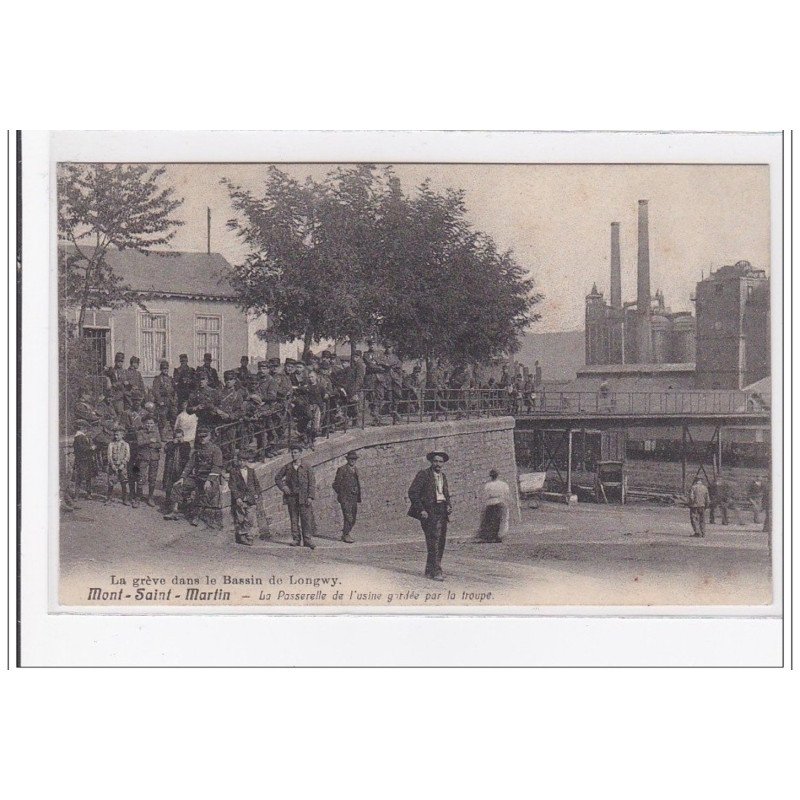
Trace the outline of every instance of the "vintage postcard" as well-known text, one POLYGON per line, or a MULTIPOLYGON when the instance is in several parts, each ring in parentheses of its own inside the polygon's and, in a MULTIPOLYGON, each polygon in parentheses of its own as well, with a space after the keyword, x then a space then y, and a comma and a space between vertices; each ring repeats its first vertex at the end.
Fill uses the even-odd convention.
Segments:
POLYGON ((781 437, 779 352, 774 349, 782 295, 775 163, 741 155, 724 137, 705 139, 702 157, 674 161, 666 133, 659 158, 642 159, 635 142, 622 137, 614 159, 597 159, 586 136, 566 139, 556 162, 549 154, 496 150, 491 158, 413 157, 413 147, 381 159, 277 156, 265 160, 175 157, 141 135, 142 150, 126 158, 86 144, 78 157, 54 157, 51 179, 52 414, 51 443, 58 476, 50 487, 52 610, 83 613, 280 612, 533 613, 562 608, 710 613, 777 609, 781 538, 773 511, 780 482, 774 442, 781 437))

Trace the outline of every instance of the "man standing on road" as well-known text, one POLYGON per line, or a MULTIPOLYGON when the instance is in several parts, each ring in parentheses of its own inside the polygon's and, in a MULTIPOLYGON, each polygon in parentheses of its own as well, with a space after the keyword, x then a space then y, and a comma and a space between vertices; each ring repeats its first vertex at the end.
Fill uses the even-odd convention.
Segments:
POLYGON ((420 521, 426 539, 427 557, 425 573, 426 577, 439 581, 444 580, 441 564, 446 541, 447 528, 452 509, 447 479, 442 469, 444 463, 449 460, 448 454, 441 451, 429 452, 426 458, 432 466, 418 472, 408 491, 411 504, 408 515, 420 521))
POLYGON ((315 495, 315 480, 313 470, 302 462, 302 447, 296 444, 291 447, 291 462, 282 467, 275 476, 275 483, 284 495, 283 503, 287 506, 290 520, 292 539, 292 546, 305 546, 313 550, 315 546, 313 539, 316 529, 312 502, 315 495))
POLYGON ((342 511, 343 517, 342 542, 353 543, 354 541, 350 533, 356 522, 358 504, 362 501, 359 475, 355 463, 359 456, 356 451, 351 451, 346 454, 346 464, 339 467, 332 486, 342 511))
POLYGON ((693 537, 705 537, 705 509, 709 504, 710 499, 708 490, 699 475, 695 479, 689 493, 689 499, 690 521, 694 532, 693 537))

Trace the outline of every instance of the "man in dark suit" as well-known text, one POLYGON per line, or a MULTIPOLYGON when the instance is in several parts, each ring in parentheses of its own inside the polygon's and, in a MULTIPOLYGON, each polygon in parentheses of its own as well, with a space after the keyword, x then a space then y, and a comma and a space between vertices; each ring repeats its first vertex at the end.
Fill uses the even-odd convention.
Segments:
POLYGON ((290 450, 292 461, 281 468, 275 476, 275 483, 284 495, 283 501, 287 508, 291 524, 292 546, 304 545, 313 550, 315 546, 313 539, 316 529, 312 502, 315 495, 315 480, 313 472, 302 460, 302 447, 296 444, 290 450))
POLYGON ((445 547, 448 522, 452 509, 447 478, 443 471, 443 465, 450 457, 443 451, 429 452, 426 458, 432 466, 418 472, 408 491, 411 506, 408 514, 420 521, 425 536, 427 549, 427 559, 425 573, 426 577, 439 581, 444 580, 441 565, 441 561, 445 547))
POLYGON ((346 464, 338 468, 332 487, 342 510, 343 517, 342 542, 353 543, 354 541, 350 533, 356 522, 358 503, 362 502, 360 479, 355 463, 359 456, 356 451, 351 451, 346 454, 346 464))

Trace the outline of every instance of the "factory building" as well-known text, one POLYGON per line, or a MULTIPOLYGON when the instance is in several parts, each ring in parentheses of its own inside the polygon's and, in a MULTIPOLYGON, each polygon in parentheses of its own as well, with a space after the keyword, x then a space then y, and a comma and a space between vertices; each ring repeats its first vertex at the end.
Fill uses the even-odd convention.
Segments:
POLYGON ((624 364, 628 365, 677 364, 693 365, 695 361, 695 320, 689 311, 672 312, 666 305, 663 293, 659 290, 651 296, 648 201, 640 199, 638 208, 637 300, 623 303, 622 298, 619 234, 619 222, 611 222, 611 251, 610 302, 606 302, 595 283, 586 299, 585 322, 586 366, 624 364))
POLYGON ((697 322, 697 349, 696 384, 698 388, 719 389, 741 389, 760 380, 770 374, 770 281, 764 270, 753 268, 748 261, 740 261, 734 264, 722 267, 697 284, 695 298, 697 322))

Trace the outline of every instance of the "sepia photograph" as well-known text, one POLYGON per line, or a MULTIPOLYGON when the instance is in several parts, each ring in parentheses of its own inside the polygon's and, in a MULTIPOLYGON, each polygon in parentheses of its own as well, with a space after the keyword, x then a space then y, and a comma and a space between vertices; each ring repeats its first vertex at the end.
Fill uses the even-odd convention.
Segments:
POLYGON ((234 163, 62 161, 55 165, 53 253, 57 271, 58 467, 57 605, 60 610, 261 611, 339 609, 424 613, 558 607, 769 607, 773 602, 772 456, 771 205, 768 163, 234 163))

